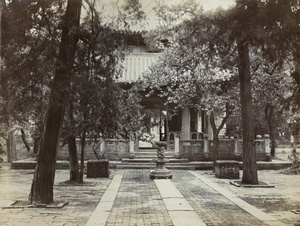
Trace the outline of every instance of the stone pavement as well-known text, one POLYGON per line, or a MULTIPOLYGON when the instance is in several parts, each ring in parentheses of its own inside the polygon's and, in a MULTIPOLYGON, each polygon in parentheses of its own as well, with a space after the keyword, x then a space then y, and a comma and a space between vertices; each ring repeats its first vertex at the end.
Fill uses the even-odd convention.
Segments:
POLYGON ((150 170, 111 170, 109 178, 84 178, 85 182, 82 186, 69 185, 65 183, 69 177, 69 170, 57 170, 54 189, 54 198, 56 202, 69 201, 63 208, 11 208, 11 204, 17 200, 27 200, 33 176, 33 170, 11 170, 8 165, 1 165, 0 170, 0 225, 105 225, 109 226, 114 225, 195 225, 300 225, 300 215, 295 211, 300 209, 299 175, 284 175, 277 171, 259 171, 259 179, 276 186, 273 188, 243 188, 230 185, 228 179, 219 179, 203 171, 191 171, 173 170, 173 180, 153 180, 149 178, 150 170))

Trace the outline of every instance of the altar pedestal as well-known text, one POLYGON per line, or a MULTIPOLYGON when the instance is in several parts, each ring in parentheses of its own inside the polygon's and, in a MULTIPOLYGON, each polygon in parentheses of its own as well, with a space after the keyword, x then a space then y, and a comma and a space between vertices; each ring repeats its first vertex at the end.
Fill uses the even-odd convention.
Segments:
POLYGON ((156 162, 156 169, 150 173, 150 178, 153 179, 171 179, 173 175, 172 174, 170 170, 166 169, 165 164, 169 161, 164 159, 164 151, 167 144, 166 142, 156 142, 157 147, 158 145, 157 157, 158 155, 158 160, 154 161, 156 162))

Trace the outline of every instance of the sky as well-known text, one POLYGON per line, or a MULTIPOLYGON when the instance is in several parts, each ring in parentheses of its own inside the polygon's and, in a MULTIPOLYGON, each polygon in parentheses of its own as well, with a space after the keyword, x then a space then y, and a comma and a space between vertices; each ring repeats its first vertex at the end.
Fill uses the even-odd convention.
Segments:
POLYGON ((197 2, 200 2, 203 6, 204 10, 213 10, 219 7, 221 7, 225 9, 227 9, 227 8, 235 5, 235 0, 197 0, 197 2))
MULTIPOLYGON (((146 26, 149 29, 155 29, 157 26, 157 22, 158 18, 153 17, 153 13, 156 14, 152 9, 156 6, 157 2, 163 2, 168 5, 174 5, 185 2, 184 1, 184 0, 139 0, 142 5, 142 9, 146 14, 148 16, 149 22, 146 26), (152 14, 152 16, 149 16, 149 13, 152 14)), ((120 10, 125 0, 103 0, 101 1, 96 1, 98 10, 104 14, 101 15, 103 15, 106 21, 110 21, 115 20, 113 19, 117 17, 118 13, 117 4, 120 10)), ((226 9, 230 7, 235 5, 235 0, 193 0, 203 6, 204 11, 208 11, 216 9, 219 7, 226 9)), ((139 25, 135 25, 130 28, 136 31, 140 30, 139 25)), ((82 17, 84 17, 85 13, 83 13, 82 17)))

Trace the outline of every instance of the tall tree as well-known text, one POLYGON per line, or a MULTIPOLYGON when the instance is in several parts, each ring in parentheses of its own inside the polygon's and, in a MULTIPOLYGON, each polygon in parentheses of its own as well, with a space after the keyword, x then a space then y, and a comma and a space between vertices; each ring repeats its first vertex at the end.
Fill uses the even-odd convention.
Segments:
POLYGON ((287 119, 292 112, 290 111, 291 99, 297 87, 291 75, 293 68, 291 65, 292 62, 287 61, 284 67, 277 67, 276 64, 268 63, 264 62, 264 60, 258 53, 252 57, 253 65, 256 65, 252 71, 253 97, 255 112, 254 112, 257 130, 262 129, 261 131, 255 134, 264 134, 266 133, 270 135, 271 147, 271 154, 274 158, 277 140, 280 132, 288 132, 283 128, 287 127, 287 119))
POLYGON ((237 41, 239 60, 239 72, 240 88, 241 104, 243 135, 243 174, 242 183, 251 184, 258 184, 257 170, 256 161, 256 152, 254 146, 254 132, 252 106, 251 76, 250 70, 249 47, 249 38, 246 32, 249 27, 247 23, 250 19, 255 14, 256 2, 247 4, 243 3, 236 6, 241 10, 241 15, 244 15, 244 17, 241 16, 238 20, 240 24, 240 28, 245 28, 240 35, 241 35, 237 41))
MULTIPOLYGON (((19 1, 6 1, 7 5, 3 9, 3 28, 5 28, 2 32, 3 39, 1 61, 2 59, 1 94, 5 107, 5 111, 1 112, 1 123, 8 125, 9 124, 15 127, 30 128, 35 140, 38 141, 42 122, 44 117, 45 107, 47 101, 49 80, 53 74, 54 59, 56 58, 57 45, 56 38, 60 33, 57 27, 61 16, 59 4, 54 1, 39 1, 34 4, 30 1, 19 1)), ((10 129, 5 131, 12 131, 10 129)))
MULTIPOLYGON (((299 11, 299 2, 295 1, 280 1, 276 2, 270 1, 263 2, 257 1, 238 1, 236 9, 236 16, 237 26, 235 30, 236 33, 239 57, 239 70, 241 89, 242 121, 243 129, 243 147, 244 157, 243 176, 242 183, 253 184, 258 183, 256 164, 255 150, 253 146, 253 118, 252 105, 251 80, 252 74, 250 69, 254 67, 253 58, 251 63, 249 56, 250 46, 252 46, 252 51, 258 48, 257 55, 261 55, 268 64, 277 66, 273 68, 280 69, 286 65, 286 60, 293 56, 294 48, 291 44, 297 40, 297 30, 299 30, 298 22, 293 19, 295 16, 293 11, 299 11)), ((271 112, 266 111, 267 115, 271 112)))
POLYGON ((76 47, 78 39, 78 33, 80 18, 82 2, 81 0, 68 0, 67 4, 65 17, 62 26, 62 38, 61 38, 59 54, 56 64, 55 74, 51 88, 50 101, 46 116, 46 119, 44 127, 44 131, 41 143, 41 148, 38 154, 37 163, 32 184, 31 192, 29 197, 31 202, 48 204, 53 202, 53 189, 55 174, 55 167, 57 151, 60 139, 60 135, 65 109, 65 97, 68 96, 68 87, 70 87, 70 78, 73 65, 76 47))
MULTIPOLYGON (((168 27, 159 32, 156 39, 158 40, 166 36, 169 38, 172 31, 175 37, 182 34, 178 28, 178 22, 173 21, 183 14, 185 17, 178 20, 179 21, 191 19, 195 23, 190 23, 190 28, 193 38, 189 39, 189 43, 195 42, 197 47, 205 47, 212 57, 217 53, 222 53, 222 50, 232 49, 222 60, 224 64, 224 68, 229 67, 238 67, 239 72, 241 104, 242 104, 243 143, 244 163, 243 183, 258 183, 255 152, 253 144, 254 138, 251 85, 252 70, 255 66, 250 56, 250 51, 260 55, 264 60, 263 62, 274 64, 279 68, 284 66, 287 58, 291 60, 291 56, 295 55, 295 49, 299 27, 296 19, 299 11, 299 1, 290 0, 284 1, 252 1, 242 0, 237 2, 237 7, 226 11, 221 11, 208 15, 209 21, 200 13, 191 8, 176 8, 165 10, 161 8, 160 13, 164 16, 164 21, 171 22, 168 27), (202 42, 197 40, 196 33, 199 37, 208 36, 202 42), (206 28, 206 24, 212 25, 206 28)), ((187 47, 187 51, 191 50, 187 47)))

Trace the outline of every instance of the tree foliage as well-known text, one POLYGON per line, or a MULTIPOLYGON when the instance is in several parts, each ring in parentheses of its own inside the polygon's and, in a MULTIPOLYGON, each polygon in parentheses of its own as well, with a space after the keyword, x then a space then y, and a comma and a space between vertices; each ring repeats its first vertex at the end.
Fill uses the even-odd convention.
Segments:
MULTIPOLYGON (((152 35, 148 35, 148 42, 156 41, 157 49, 161 48, 161 44, 164 39, 168 40, 169 52, 176 49, 171 55, 165 54, 165 64, 163 63, 151 74, 160 74, 155 82, 160 82, 169 74, 168 79, 164 79, 164 88, 163 95, 173 98, 174 102, 180 104, 179 98, 173 94, 178 93, 182 90, 181 95, 183 103, 190 103, 196 95, 204 105, 206 99, 209 107, 219 107, 221 103, 226 103, 221 97, 220 90, 224 91, 224 87, 231 87, 227 90, 232 91, 232 85, 237 83, 236 79, 239 74, 242 111, 244 140, 250 144, 244 146, 244 161, 244 174, 243 183, 258 183, 255 166, 255 154, 251 143, 254 139, 252 103, 251 77, 258 82, 254 82, 256 90, 255 97, 264 92, 268 92, 268 103, 278 103, 278 97, 289 88, 295 89, 291 83, 291 75, 299 70, 298 44, 299 24, 299 1, 237 1, 237 6, 229 10, 205 13, 197 10, 196 6, 192 4, 186 4, 166 10, 160 7, 160 12, 166 22, 171 22, 171 26, 165 27, 152 35), (211 77, 213 81, 204 81, 206 85, 211 87, 212 92, 204 86, 199 78, 193 79, 193 71, 197 74, 202 74, 206 79, 211 77), (279 78, 272 79, 278 75, 287 76, 280 85, 272 87, 274 82, 283 80, 279 78), (199 80, 202 90, 193 88, 199 80), (220 81, 219 74, 221 74, 221 86, 216 86, 220 81), (233 75, 226 78, 225 74, 233 75), (178 79, 178 74, 184 75, 178 79), (190 85, 185 81, 191 81, 190 85), (227 78, 231 82, 226 82, 227 78), (204 94, 209 94, 206 98, 204 94), (202 67, 197 66, 202 64, 202 67)), ((287 101, 291 95, 285 93, 284 97, 287 101)), ((271 115, 265 104, 266 115, 271 115)), ((225 92, 221 92, 225 94, 225 99, 230 96, 225 92)), ((275 124, 270 121, 269 125, 275 124)), ((261 97, 261 101, 265 98, 261 97)))
MULTIPOLYGON (((2 21, 2 51, 1 55, 2 65, 1 88, 1 95, 4 101, 4 106, 1 113, 1 123, 5 125, 9 121, 13 128, 24 128, 28 129, 34 138, 39 137, 42 131, 42 127, 46 105, 48 98, 49 85, 54 72, 55 59, 58 53, 58 39, 61 35, 61 31, 59 28, 59 22, 62 16, 62 3, 55 1, 12 1, 7 3, 3 8, 2 21)), ((3 136, 7 136, 4 132, 3 136)))
POLYGON ((166 97, 166 103, 174 104, 179 108, 194 108, 205 111, 210 117, 210 120, 213 131, 214 147, 214 158, 216 161, 218 154, 218 136, 226 121, 236 107, 238 107, 237 67, 234 62, 238 56, 233 52, 236 46, 233 42, 226 45, 219 45, 214 42, 222 42, 213 36, 218 32, 218 28, 214 23, 222 18, 222 12, 217 15, 213 15, 206 13, 190 4, 186 4, 166 12, 161 10, 162 15, 168 17, 167 21, 178 19, 177 15, 182 15, 182 22, 160 30, 153 34, 148 34, 147 39, 158 40, 168 40, 162 57, 160 63, 151 68, 151 70, 144 78, 144 87, 158 91, 162 97, 166 97), (218 125, 216 122, 221 116, 222 122, 218 125))

